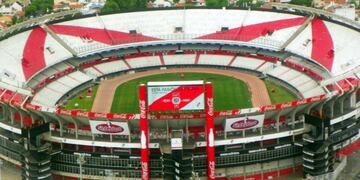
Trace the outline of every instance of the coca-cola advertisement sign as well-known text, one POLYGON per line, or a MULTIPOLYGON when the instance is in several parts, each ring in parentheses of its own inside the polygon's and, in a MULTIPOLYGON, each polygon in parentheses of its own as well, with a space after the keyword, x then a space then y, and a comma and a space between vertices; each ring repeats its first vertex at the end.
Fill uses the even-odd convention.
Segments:
POLYGON ((231 124, 231 128, 236 129, 240 129, 238 130, 244 129, 248 129, 253 127, 259 124, 259 121, 254 119, 247 119, 243 120, 237 121, 231 124))
POLYGON ((213 107, 213 98, 207 98, 208 111, 208 115, 211 116, 213 116, 214 112, 213 107))
POLYGON ((208 179, 215 179, 215 162, 213 161, 209 161, 208 164, 208 168, 209 174, 208 175, 208 179))
POLYGON ((250 116, 234 118, 226 119, 225 128, 224 128, 226 132, 233 131, 245 130, 249 129, 258 128, 263 126, 264 118, 265 117, 264 114, 262 114, 260 115, 250 116))
POLYGON ((94 134, 105 134, 122 135, 129 135, 129 130, 127 122, 109 121, 97 121, 91 120, 90 123, 91 132, 94 134))
POLYGON ((124 129, 120 126, 114 124, 108 123, 109 124, 103 123, 105 124, 100 124, 96 126, 96 129, 101 132, 106 133, 112 134, 116 133, 120 133, 124 131, 124 129))
POLYGON ((140 113, 140 118, 144 119, 145 117, 146 119, 146 104, 145 100, 141 100, 139 101, 140 113))
POLYGON ((142 170, 142 175, 141 175, 143 180, 148 180, 149 178, 149 170, 148 163, 146 162, 141 162, 142 170))

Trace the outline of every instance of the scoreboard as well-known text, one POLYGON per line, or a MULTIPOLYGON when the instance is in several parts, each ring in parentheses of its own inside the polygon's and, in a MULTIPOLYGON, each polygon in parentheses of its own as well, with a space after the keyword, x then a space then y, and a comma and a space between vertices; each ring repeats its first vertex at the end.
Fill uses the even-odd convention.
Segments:
POLYGON ((147 87, 148 109, 150 111, 177 111, 198 110, 204 110, 204 92, 205 90, 203 81, 165 81, 163 82, 148 82, 147 87))

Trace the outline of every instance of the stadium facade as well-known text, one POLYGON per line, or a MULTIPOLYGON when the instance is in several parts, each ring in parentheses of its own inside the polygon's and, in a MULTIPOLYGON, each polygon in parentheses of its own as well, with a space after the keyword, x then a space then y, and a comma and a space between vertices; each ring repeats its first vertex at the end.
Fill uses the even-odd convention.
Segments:
POLYGON ((0 33, 1 83, 0 157, 22 168, 22 179, 69 179, 73 178, 100 179, 107 177, 130 179, 187 179, 194 178, 223 179, 269 179, 302 171, 305 177, 323 179, 336 177, 346 161, 346 156, 360 147, 359 120, 358 67, 360 63, 358 49, 360 42, 359 25, 346 19, 314 9, 276 4, 270 4, 274 9, 264 10, 207 9, 156 10, 84 17, 73 16, 77 11, 69 11, 37 18, 11 27, 0 33), (297 101, 279 104, 209 113, 201 112, 185 113, 166 113, 148 114, 146 109, 139 114, 118 114, 59 109, 59 105, 68 98, 89 87, 98 79, 156 69, 187 68, 193 67, 216 68, 243 72, 268 78, 292 91, 298 97, 297 101), (91 122, 100 123, 102 133, 97 133, 90 128, 91 122), (213 142, 209 141, 207 127, 213 127, 213 142), (209 147, 213 147, 214 159, 209 158, 209 147), (147 156, 143 153, 146 148, 147 156))

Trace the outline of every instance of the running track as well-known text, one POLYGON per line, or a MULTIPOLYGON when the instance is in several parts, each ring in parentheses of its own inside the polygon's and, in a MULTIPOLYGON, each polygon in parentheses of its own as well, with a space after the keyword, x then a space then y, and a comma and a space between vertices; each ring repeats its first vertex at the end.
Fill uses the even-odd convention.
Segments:
POLYGON ((128 81, 134 79, 151 75, 171 73, 192 72, 207 73, 220 74, 233 77, 240 80, 244 81, 248 86, 251 93, 251 98, 253 106, 256 107, 272 104, 266 88, 264 82, 255 76, 244 73, 233 71, 217 69, 207 68, 187 68, 185 69, 177 69, 157 70, 153 70, 131 74, 124 75, 111 79, 102 81, 99 86, 94 102, 92 109, 92 112, 99 112, 110 113, 111 108, 116 88, 123 83, 128 81))

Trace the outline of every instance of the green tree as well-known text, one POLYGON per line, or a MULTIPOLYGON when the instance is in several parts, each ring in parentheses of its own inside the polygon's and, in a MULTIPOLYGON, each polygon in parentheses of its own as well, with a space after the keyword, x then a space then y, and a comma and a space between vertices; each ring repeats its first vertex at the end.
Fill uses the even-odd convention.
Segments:
POLYGON ((116 11, 120 9, 118 4, 112 0, 107 0, 106 3, 106 4, 102 9, 103 12, 112 12, 116 11))
POLYGON ((312 0, 291 0, 290 3, 291 4, 297 5, 306 6, 310 7, 312 4, 312 0))
POLYGON ((218 0, 219 5, 222 7, 227 7, 229 5, 229 1, 227 0, 218 0))
POLYGON ((147 3, 147 0, 136 0, 135 7, 138 8, 146 8, 147 6, 146 7, 147 3))
POLYGON ((30 5, 26 7, 25 11, 25 15, 28 16, 35 16, 35 15, 37 11, 37 7, 35 5, 31 4, 30 5))
POLYGON ((25 15, 28 16, 36 16, 41 15, 52 12, 53 7, 54 3, 54 0, 33 0, 30 5, 25 8, 25 15))
POLYGON ((244 8, 248 8, 248 7, 252 6, 252 0, 239 0, 236 2, 236 6, 244 8))
POLYGON ((103 9, 102 8, 102 12, 108 12, 121 11, 134 9, 145 8, 147 4, 147 0, 107 0, 103 9))
POLYGON ((206 6, 211 7, 216 7, 217 5, 217 0, 206 0, 206 6))
POLYGON ((27 19, 23 16, 13 16, 12 21, 13 24, 21 23, 22 22, 26 20, 27 19))
POLYGON ((229 5, 229 1, 227 0, 206 0, 205 3, 206 1, 206 6, 209 7, 227 7, 229 5))
POLYGON ((263 1, 257 1, 254 6, 256 7, 260 7, 266 3, 263 1))

